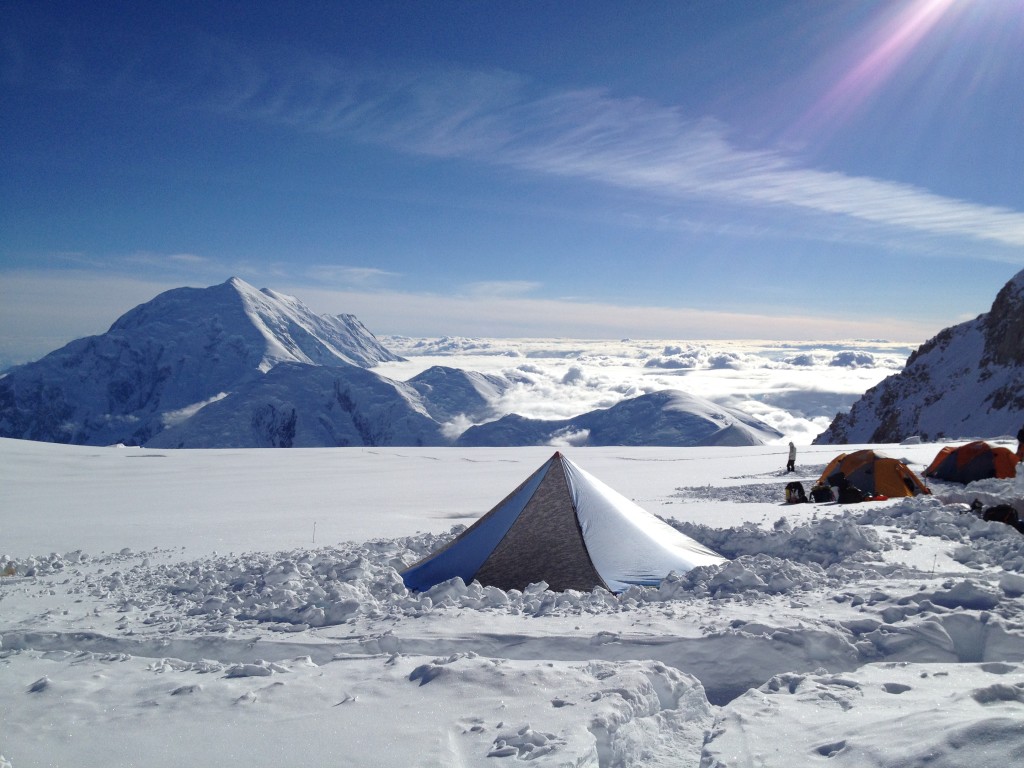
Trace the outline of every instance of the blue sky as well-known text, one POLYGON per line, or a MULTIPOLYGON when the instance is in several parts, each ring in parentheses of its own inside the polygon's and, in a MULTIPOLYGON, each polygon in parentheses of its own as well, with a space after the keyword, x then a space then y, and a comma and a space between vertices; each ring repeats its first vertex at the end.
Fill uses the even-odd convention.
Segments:
POLYGON ((74 337, 104 331, 119 314, 169 287, 212 285, 233 277, 296 295, 318 312, 354 312, 377 334, 667 338, 885 338, 922 341, 946 326, 986 310, 1000 287, 1024 266, 1024 3, 1016 0, 587 2, 106 2, 99 4, 6 1, 0 13, 0 361, 35 358, 74 337))

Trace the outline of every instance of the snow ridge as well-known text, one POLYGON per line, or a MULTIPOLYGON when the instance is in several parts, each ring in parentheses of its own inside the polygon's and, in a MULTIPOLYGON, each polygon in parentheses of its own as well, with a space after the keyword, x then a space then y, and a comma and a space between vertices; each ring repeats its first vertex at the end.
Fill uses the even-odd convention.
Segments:
POLYGON ((674 446, 724 446, 759 445, 782 437, 781 433, 757 419, 736 409, 717 405, 708 400, 677 390, 663 390, 623 401, 607 409, 596 410, 570 419, 558 420, 529 419, 512 414, 493 422, 468 428, 458 440, 458 445, 467 447, 559 444, 580 446, 625 445, 674 446))
POLYGON ((1024 271, 1021 271, 1000 290, 989 312, 969 321, 943 330, 912 354, 902 372, 887 378, 869 390, 853 406, 849 413, 837 415, 827 430, 815 439, 815 443, 826 444, 898 442, 915 435, 927 441, 948 438, 956 439, 1015 434, 1024 421, 1024 271))

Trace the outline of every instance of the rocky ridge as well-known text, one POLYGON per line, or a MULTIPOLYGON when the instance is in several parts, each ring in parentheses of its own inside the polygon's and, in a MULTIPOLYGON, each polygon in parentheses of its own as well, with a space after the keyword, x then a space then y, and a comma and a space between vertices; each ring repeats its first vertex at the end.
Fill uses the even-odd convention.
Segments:
POLYGON ((920 436, 923 440, 954 439, 1015 434, 1024 421, 1024 271, 1020 271, 999 291, 989 311, 972 320, 944 329, 920 347, 910 357, 903 371, 887 378, 866 392, 847 413, 837 415, 827 430, 815 439, 818 444, 882 443, 899 442, 911 436, 920 436))

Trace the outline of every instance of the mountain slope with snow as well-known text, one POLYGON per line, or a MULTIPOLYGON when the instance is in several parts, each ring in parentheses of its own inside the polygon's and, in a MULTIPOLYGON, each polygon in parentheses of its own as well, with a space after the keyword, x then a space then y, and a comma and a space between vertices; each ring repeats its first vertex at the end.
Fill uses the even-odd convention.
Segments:
POLYGON ((506 376, 462 370, 445 366, 434 366, 409 379, 407 383, 421 395, 428 410, 435 419, 446 422, 461 416, 474 420, 481 420, 492 415, 493 403, 513 385, 514 381, 506 376))
POLYGON ((0 435, 53 442, 99 445, 116 443, 143 444, 175 420, 269 371, 278 363, 293 362, 332 367, 369 365, 396 360, 353 315, 318 316, 296 299, 264 289, 260 291, 235 277, 222 284, 205 289, 181 288, 168 291, 122 315, 105 334, 76 340, 36 362, 22 366, 0 379, 0 435))
POLYGON ((705 399, 676 390, 665 390, 625 400, 609 408, 592 411, 570 419, 554 420, 529 419, 515 415, 508 415, 496 421, 468 428, 457 441, 459 446, 521 446, 566 443, 582 446, 633 445, 664 446, 717 446, 758 445, 783 437, 774 428, 738 410, 717 405, 705 399))
POLYGON ((1024 422, 1024 271, 1021 271, 1000 290, 989 312, 967 322, 945 329, 923 345, 909 358, 903 372, 887 378, 866 392, 847 414, 838 414, 828 429, 816 438, 815 443, 826 444, 873 442, 898 442, 912 435, 920 435, 924 440, 1014 434, 1024 422))
POLYGON ((258 379, 246 382, 235 392, 205 407, 182 424, 170 427, 150 440, 146 447, 183 448, 320 447, 401 445, 406 446, 438 446, 446 444, 440 424, 430 417, 416 392, 409 385, 391 380, 356 366, 327 367, 282 362, 258 379))
POLYGON ((365 367, 399 359, 379 343, 371 333, 352 315, 317 315, 296 298, 268 289, 258 290, 236 277, 222 284, 203 289, 181 288, 168 291, 126 313, 113 324, 109 333, 165 339, 170 337, 179 343, 182 337, 203 335, 204 349, 219 355, 224 345, 243 342, 250 361, 264 372, 280 362, 295 362, 329 366, 352 365, 365 367))

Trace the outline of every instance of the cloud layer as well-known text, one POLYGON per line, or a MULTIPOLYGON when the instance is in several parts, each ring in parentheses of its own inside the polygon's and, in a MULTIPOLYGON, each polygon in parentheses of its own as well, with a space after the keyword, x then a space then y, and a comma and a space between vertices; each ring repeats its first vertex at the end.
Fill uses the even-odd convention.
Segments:
MULTIPOLYGON (((402 381, 435 364, 503 376, 512 384, 490 402, 493 419, 509 413, 540 419, 565 419, 592 410, 609 407, 625 399, 665 389, 676 389, 751 413, 799 443, 808 443, 828 426, 837 411, 844 410, 866 390, 903 366, 912 346, 876 341, 851 341, 830 345, 748 341, 694 342, 667 345, 643 340, 599 341, 543 339, 491 339, 448 337, 428 340, 385 337, 386 346, 407 357, 406 362, 380 365, 377 372, 402 381)), ((457 419, 450 425, 452 433, 459 433, 471 425, 466 419, 457 419)))
POLYGON ((259 61, 232 51, 215 73, 208 72, 198 92, 207 94, 206 107, 242 118, 288 125, 298 130, 349 137, 418 155, 465 158, 555 176, 581 179, 647 193, 669 200, 710 200, 731 205, 779 207, 835 216, 937 236, 959 236, 1006 246, 1024 246, 1024 212, 942 196, 909 184, 803 166, 799 161, 773 149, 740 149, 729 138, 729 128, 715 121, 687 116, 679 109, 638 98, 620 98, 598 89, 543 91, 525 79, 506 72, 428 69, 417 73, 360 71, 326 59, 295 61, 271 73, 259 61))

